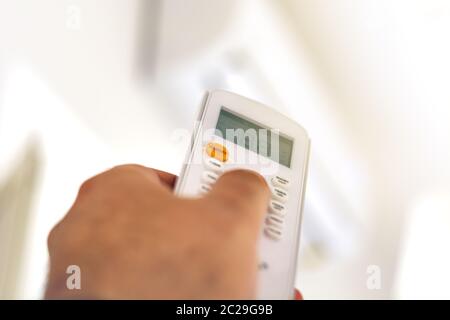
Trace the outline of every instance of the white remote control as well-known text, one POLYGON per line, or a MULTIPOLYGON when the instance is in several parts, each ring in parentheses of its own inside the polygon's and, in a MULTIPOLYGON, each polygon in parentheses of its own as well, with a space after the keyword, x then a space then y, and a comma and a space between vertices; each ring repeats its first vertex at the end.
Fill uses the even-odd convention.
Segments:
POLYGON ((211 186, 224 171, 241 168, 257 171, 265 178, 272 191, 272 197, 261 232, 259 256, 260 260, 257 299, 289 299, 293 298, 302 211, 304 199, 310 141, 305 130, 297 123, 268 107, 238 95, 224 91, 211 91, 206 97, 201 108, 197 125, 184 167, 176 186, 176 193, 185 196, 200 196, 210 190, 211 186))

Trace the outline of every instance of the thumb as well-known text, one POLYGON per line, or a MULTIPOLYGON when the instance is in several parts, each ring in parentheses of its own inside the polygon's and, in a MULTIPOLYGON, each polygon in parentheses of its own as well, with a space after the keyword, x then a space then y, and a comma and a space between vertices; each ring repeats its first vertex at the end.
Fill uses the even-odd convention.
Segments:
POLYGON ((253 171, 245 170, 240 170, 227 171, 217 180, 208 196, 209 198, 219 202, 233 214, 238 215, 248 221, 258 230, 263 218, 266 214, 270 197, 270 191, 264 178, 259 174, 253 171))

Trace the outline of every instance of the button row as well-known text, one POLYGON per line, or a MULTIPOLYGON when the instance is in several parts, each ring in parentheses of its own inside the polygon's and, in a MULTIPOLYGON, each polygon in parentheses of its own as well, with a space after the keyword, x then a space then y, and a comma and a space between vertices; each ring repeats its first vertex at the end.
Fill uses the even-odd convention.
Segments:
POLYGON ((287 190, 291 182, 287 179, 277 175, 277 176, 272 177, 271 181, 272 187, 271 185, 272 198, 269 203, 269 212, 266 219, 264 231, 265 235, 274 240, 279 240, 282 238, 284 225, 284 220, 286 213, 286 208, 285 204, 288 199, 288 194, 287 190))
MULTIPOLYGON (((201 177, 202 183, 200 187, 200 193, 203 194, 209 192, 211 189, 211 185, 215 183, 217 180, 219 176, 223 171, 224 170, 224 166, 223 162, 215 158, 211 157, 205 157, 204 159, 204 163, 207 170, 203 172, 201 177)), ((209 156, 210 155, 207 151, 207 155, 209 156)))

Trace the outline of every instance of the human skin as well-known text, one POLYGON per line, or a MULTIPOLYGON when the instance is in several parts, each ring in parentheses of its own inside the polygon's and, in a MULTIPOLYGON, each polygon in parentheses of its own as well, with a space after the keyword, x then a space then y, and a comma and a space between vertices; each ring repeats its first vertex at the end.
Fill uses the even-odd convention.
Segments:
POLYGON ((172 191, 176 176, 168 173, 136 165, 126 165, 113 168, 86 181, 81 187, 73 205, 67 214, 51 231, 48 238, 50 269, 45 297, 49 299, 89 298, 94 299, 255 299, 258 257, 257 248, 261 225, 267 209, 270 193, 265 181, 259 174, 244 170, 237 170, 224 173, 213 186, 212 190, 201 198, 189 199, 176 196, 172 191), (69 290, 66 285, 67 275, 66 270, 69 265, 80 266, 81 290, 69 290))

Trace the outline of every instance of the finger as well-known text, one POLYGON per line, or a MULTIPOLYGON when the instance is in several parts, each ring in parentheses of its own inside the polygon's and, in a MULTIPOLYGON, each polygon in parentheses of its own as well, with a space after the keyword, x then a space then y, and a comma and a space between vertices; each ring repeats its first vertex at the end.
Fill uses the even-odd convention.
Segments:
POLYGON ((294 300, 303 300, 303 297, 301 293, 298 289, 294 289, 294 300))
POLYGON ((215 184, 207 197, 219 202, 226 208, 242 216, 247 216, 253 225, 258 228, 267 210, 268 202, 270 198, 270 192, 266 182, 262 176, 255 172, 247 170, 235 170, 224 173, 215 184))
POLYGON ((137 164, 126 164, 122 165, 119 165, 114 167, 110 170, 105 173, 107 173, 117 171, 126 172, 126 171, 139 173, 141 175, 152 181, 160 181, 156 171, 154 169, 137 164))
POLYGON ((114 168, 131 169, 137 170, 140 172, 148 178, 154 181, 156 177, 158 181, 167 186, 171 189, 173 189, 177 176, 167 172, 136 164, 129 164, 125 165, 121 165, 114 168))

